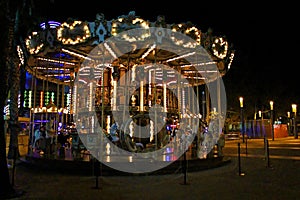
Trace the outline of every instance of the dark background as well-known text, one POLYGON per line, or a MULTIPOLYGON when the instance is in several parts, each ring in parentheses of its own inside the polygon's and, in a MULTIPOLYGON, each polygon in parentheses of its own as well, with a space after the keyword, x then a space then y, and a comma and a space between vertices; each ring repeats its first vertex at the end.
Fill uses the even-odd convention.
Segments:
POLYGON ((298 70, 299 66, 298 56, 299 52, 299 38, 297 18, 297 6, 288 2, 268 3, 260 1, 242 1, 235 3, 228 1, 183 1, 179 2, 171 1, 95 1, 88 0, 82 1, 73 1, 67 0, 63 1, 54 0, 50 1, 39 1, 35 2, 36 10, 36 14, 43 16, 48 19, 55 20, 63 22, 70 17, 74 19, 92 21, 94 20, 97 13, 103 13, 107 20, 115 19, 121 15, 126 15, 131 11, 135 11, 137 17, 151 21, 155 21, 158 15, 164 15, 168 24, 186 22, 190 21, 199 29, 205 33, 210 26, 213 29, 214 35, 225 35, 236 51, 234 59, 231 68, 223 78, 225 85, 229 110, 238 111, 239 107, 239 96, 243 96, 244 100, 245 112, 250 114, 254 111, 254 107, 258 110, 269 110, 269 100, 274 100, 274 107, 277 115, 286 115, 287 111, 291 111, 291 103, 300 104, 299 74, 298 70))

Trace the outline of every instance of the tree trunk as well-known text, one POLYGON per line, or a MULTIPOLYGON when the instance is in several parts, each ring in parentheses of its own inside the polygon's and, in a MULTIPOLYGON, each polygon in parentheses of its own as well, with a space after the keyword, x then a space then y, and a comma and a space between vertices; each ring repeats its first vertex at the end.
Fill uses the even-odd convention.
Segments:
POLYGON ((20 126, 18 120, 19 113, 18 102, 20 83, 20 72, 18 64, 18 60, 15 59, 15 55, 11 57, 9 78, 10 92, 10 103, 9 101, 10 108, 9 129, 10 137, 10 141, 8 155, 8 159, 18 158, 19 157, 18 138, 18 133, 21 131, 20 126))
MULTIPOLYGON (((0 84, 0 109, 4 110, 3 109, 6 104, 9 88, 9 84, 13 84, 11 89, 11 97, 10 120, 11 136, 10 149, 18 146, 17 136, 17 132, 18 126, 14 126, 18 124, 18 93, 16 98, 15 96, 19 89, 19 75, 17 78, 17 74, 19 74, 18 62, 18 55, 16 49, 18 35, 18 24, 15 23, 18 19, 19 6, 24 5, 18 0, 11 0, 4 2, 0 3, 0 7, 1 11, 6 11, 0 13, 1 17, 1 24, 3 29, 0 34, 0 38, 1 46, 0 50, 3 57, 0 60, 1 73, 0 84)), ((6 145, 6 137, 5 122, 3 117, 1 115, 0 120, 0 183, 1 187, 0 194, 0 199, 5 198, 9 198, 18 196, 18 194, 11 183, 7 164, 6 145)), ((16 151, 12 151, 10 156, 13 157, 15 152, 16 151)))
MULTIPOLYGON (((9 71, 8 73, 7 59, 9 56, 9 48, 11 48, 12 47, 8 44, 12 42, 13 38, 12 39, 13 33, 13 24, 8 22, 9 21, 5 21, 2 23, 3 28, 1 32, 1 46, 5 48, 0 48, 1 54, 1 56, 2 54, 4 59, 0 59, 1 72, 0 85, 0 108, 3 109, 6 103, 7 98, 8 94, 8 77, 9 71)), ((7 197, 12 195, 16 193, 13 187, 10 182, 9 173, 7 165, 6 146, 6 131, 4 128, 5 122, 3 117, 1 115, 0 120, 0 183, 1 187, 0 194, 0 198, 3 197, 7 197)))
MULTIPOLYGON (((20 41, 27 36, 29 29, 33 25, 33 21, 32 12, 34 8, 34 0, 8 0, 0 2, 0 23, 2 27, 0 34, 0 57, 1 55, 0 64, 1 75, 0 82, 0 109, 4 110, 8 96, 8 91, 10 91, 10 115, 9 126, 11 135, 10 136, 10 142, 8 155, 6 155, 6 137, 5 122, 3 116, 0 119, 0 193, 0 199, 14 197, 21 195, 21 193, 17 192, 10 182, 9 173, 7 165, 7 158, 14 158, 15 150, 18 146, 18 134, 20 131, 20 127, 18 123, 19 112, 18 99, 20 88, 20 71, 19 60, 17 50, 17 45, 20 45, 20 41)), ((24 44, 20 46, 24 47, 24 44)))
POLYGON ((18 102, 19 93, 20 85, 20 63, 17 52, 17 45, 19 37, 18 38, 19 18, 19 10, 17 10, 16 13, 14 26, 13 35, 9 35, 9 37, 13 37, 12 48, 10 48, 8 61, 9 63, 9 75, 10 95, 10 99, 9 106, 10 112, 9 125, 10 141, 8 155, 8 159, 18 158, 19 156, 18 139, 18 134, 20 131, 20 126, 18 120, 19 113, 18 102))

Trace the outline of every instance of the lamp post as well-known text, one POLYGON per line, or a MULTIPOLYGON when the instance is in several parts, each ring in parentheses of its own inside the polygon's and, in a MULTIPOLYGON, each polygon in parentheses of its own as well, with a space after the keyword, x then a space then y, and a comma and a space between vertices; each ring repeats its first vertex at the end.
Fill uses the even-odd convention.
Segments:
POLYGON ((294 124, 293 122, 294 126, 294 138, 297 139, 298 137, 297 128, 297 124, 296 120, 297 116, 297 105, 296 104, 292 104, 292 111, 294 114, 294 124))
POLYGON ((290 113, 288 110, 287 114, 288 122, 288 134, 290 137, 291 133, 291 124, 290 113))
POLYGON ((274 119, 273 121, 274 117, 274 112, 273 114, 274 110, 273 108, 274 102, 272 101, 270 101, 270 117, 271 127, 271 131, 272 141, 274 141, 274 119))
POLYGON ((242 139, 243 144, 245 141, 244 125, 244 120, 243 105, 243 97, 241 97, 239 98, 240 104, 241 118, 242 128, 241 126, 242 139))
POLYGON ((261 109, 260 111, 259 109, 258 113, 259 121, 258 126, 259 124, 259 129, 260 133, 259 134, 264 136, 265 137, 266 137, 265 133, 262 128, 263 124, 263 120, 262 122, 263 118, 262 116, 263 116, 261 109))

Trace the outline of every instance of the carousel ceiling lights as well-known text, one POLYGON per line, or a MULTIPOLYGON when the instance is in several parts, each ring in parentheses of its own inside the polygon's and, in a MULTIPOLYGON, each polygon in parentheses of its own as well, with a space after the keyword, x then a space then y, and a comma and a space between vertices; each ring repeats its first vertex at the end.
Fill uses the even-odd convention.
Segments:
POLYGON ((75 22, 68 24, 70 23, 65 22, 58 28, 57 33, 57 39, 63 43, 64 44, 71 44, 73 45, 84 42, 87 39, 91 36, 88 25, 86 22, 78 21, 73 21, 75 22))
MULTIPOLYGON (((153 22, 148 21, 136 16, 133 10, 127 15, 120 16, 116 19, 106 20, 103 14, 97 14, 95 21, 90 22, 68 19, 68 21, 61 23, 53 21, 40 24, 42 30, 32 33, 26 40, 26 49, 29 53, 29 61, 27 64, 28 71, 34 73, 36 68, 40 72, 36 73, 41 78, 48 76, 53 76, 50 80, 57 83, 70 81, 70 71, 78 72, 84 60, 91 61, 91 65, 95 65, 94 69, 110 67, 110 63, 112 59, 117 60, 119 66, 123 65, 126 68, 131 67, 134 71, 134 64, 128 64, 131 62, 145 65, 147 70, 147 63, 154 64, 165 64, 174 69, 179 69, 184 76, 199 68, 206 73, 211 73, 210 65, 216 65, 221 67, 222 73, 230 68, 234 57, 234 51, 225 37, 214 36, 211 29, 204 33, 190 22, 177 24, 166 24, 164 16, 158 16, 157 21, 153 22), (187 50, 176 54, 163 49, 162 40, 166 40, 187 50), (203 60, 208 54, 193 51, 193 48, 201 46, 211 55, 211 60, 203 60), (102 41, 106 51, 99 49, 98 54, 90 55, 90 52, 102 41), (153 41, 147 46, 139 49, 133 44, 139 41, 148 41, 153 41), (124 55, 120 54, 123 43, 131 47, 130 51, 124 55), (178 37, 176 33, 181 33, 186 35, 193 39, 193 41, 178 37), (137 36, 131 35, 130 29, 138 30, 141 33, 137 36), (99 56, 106 56, 105 62, 100 64, 98 60, 99 56), (111 41, 105 41, 113 36, 116 41, 120 41, 120 44, 116 44, 111 41), (65 70, 66 78, 62 79, 60 73, 60 68, 65 70), (61 52, 69 56, 56 57, 53 55, 61 55, 61 52), (202 62, 198 62, 200 58, 202 62), (150 28, 155 27, 155 29, 150 28)), ((200 74, 192 73, 195 75, 194 79, 202 79, 200 74)), ((102 72, 96 72, 100 78, 102 72)), ((87 76, 90 72, 86 72, 87 76)))

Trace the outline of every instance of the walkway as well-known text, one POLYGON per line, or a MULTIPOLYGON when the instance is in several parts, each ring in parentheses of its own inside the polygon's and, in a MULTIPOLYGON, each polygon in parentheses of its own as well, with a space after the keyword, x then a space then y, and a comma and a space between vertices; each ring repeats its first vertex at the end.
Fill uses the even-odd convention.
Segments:
POLYGON ((260 139, 247 140, 247 154, 246 151, 246 143, 240 143, 241 151, 240 163, 238 162, 237 145, 240 140, 230 141, 226 141, 224 150, 225 158, 232 160, 225 165, 210 169, 193 172, 189 171, 189 167, 186 175, 179 170, 174 170, 172 174, 168 174, 137 176, 124 176, 120 175, 110 176, 100 176, 97 180, 95 176, 77 174, 73 174, 33 169, 22 163, 17 166, 16 179, 16 188, 24 190, 25 194, 19 199, 105 199, 113 200, 134 199, 152 200, 179 199, 207 199, 211 200, 218 199, 226 200, 236 199, 251 200, 255 199, 262 200, 278 199, 282 200, 291 199, 299 199, 300 195, 299 191, 300 185, 300 163, 299 159, 300 155, 300 139, 295 139, 289 137, 269 142, 269 167, 267 164, 263 146, 264 142, 260 139))

